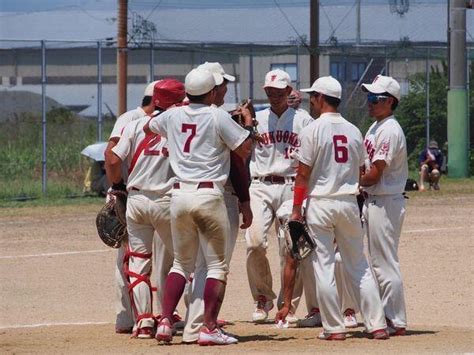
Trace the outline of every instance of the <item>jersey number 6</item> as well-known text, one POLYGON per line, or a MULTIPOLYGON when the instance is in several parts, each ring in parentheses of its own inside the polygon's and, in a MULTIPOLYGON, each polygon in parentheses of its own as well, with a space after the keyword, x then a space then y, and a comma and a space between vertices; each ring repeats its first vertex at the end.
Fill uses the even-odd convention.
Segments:
POLYGON ((344 135, 334 135, 333 138, 334 149, 335 157, 335 161, 338 163, 346 163, 348 160, 348 150, 346 146, 344 145, 346 145, 348 141, 346 136, 344 135))
POLYGON ((183 123, 182 126, 181 132, 184 133, 188 132, 189 131, 191 132, 189 136, 188 136, 186 140, 183 148, 183 152, 188 153, 190 152, 190 147, 192 139, 195 137, 196 133, 196 124, 187 124, 183 123))

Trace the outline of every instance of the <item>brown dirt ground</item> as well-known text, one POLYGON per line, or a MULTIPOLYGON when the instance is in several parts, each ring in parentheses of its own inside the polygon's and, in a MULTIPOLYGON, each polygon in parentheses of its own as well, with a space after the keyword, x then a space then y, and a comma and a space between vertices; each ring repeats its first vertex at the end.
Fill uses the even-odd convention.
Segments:
MULTIPOLYGON (((245 271, 245 247, 241 234, 232 261, 228 289, 220 317, 235 322, 225 329, 239 336, 239 344, 227 347, 202 348, 196 345, 179 345, 181 338, 178 333, 171 346, 158 346, 155 340, 138 340, 114 333, 113 270, 115 251, 104 246, 96 236, 94 220, 100 204, 54 207, 0 208, 0 353, 144 353, 155 351, 166 353, 199 352, 239 352, 268 353, 278 351, 282 353, 323 352, 379 353, 384 352, 419 353, 457 353, 474 352, 473 299, 473 239, 474 181, 458 184, 447 184, 441 192, 411 193, 400 246, 400 258, 404 277, 409 326, 408 336, 392 338, 387 341, 373 341, 364 336, 361 327, 351 331, 346 342, 326 342, 315 339, 320 329, 276 329, 272 324, 254 325, 248 321, 253 309, 245 271), (82 252, 78 253, 53 255, 66 252, 82 252)), ((276 275, 278 263, 275 242, 269 251, 276 275)), ((304 316, 304 307, 299 307, 298 316, 304 316)), ((275 278, 275 288, 279 287, 279 280, 275 278)))

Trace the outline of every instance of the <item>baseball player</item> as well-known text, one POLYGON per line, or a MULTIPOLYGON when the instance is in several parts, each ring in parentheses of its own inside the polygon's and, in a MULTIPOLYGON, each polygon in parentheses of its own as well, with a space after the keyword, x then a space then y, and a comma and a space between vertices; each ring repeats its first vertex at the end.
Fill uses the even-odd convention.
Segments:
POLYGON ((440 190, 439 184, 441 167, 443 163, 443 155, 441 151, 438 147, 438 143, 434 140, 430 140, 428 147, 421 152, 419 157, 420 171, 420 184, 419 191, 425 191, 424 183, 428 183, 429 185, 428 189, 431 190, 432 186, 436 190, 440 190))
MULTIPOLYGON (((360 170, 364 163, 363 140, 359 130, 340 115, 337 110, 340 101, 342 89, 340 83, 331 76, 320 78, 313 83, 312 87, 301 91, 311 93, 310 102, 314 113, 320 114, 319 118, 306 128, 302 136, 300 149, 294 154, 299 163, 294 192, 292 220, 302 220, 302 202, 307 195, 306 219, 310 233, 315 239, 316 249, 310 256, 315 269, 317 293, 321 311, 323 330, 317 338, 325 340, 345 340, 346 332, 335 282, 335 240, 339 249, 348 280, 363 317, 366 329, 375 339, 387 339, 386 324, 381 301, 377 291, 377 286, 363 252, 363 234, 356 197, 358 193, 360 170)), ((284 284, 285 303, 277 315, 276 320, 284 320, 289 311, 294 283, 294 263, 288 255, 284 284)))
POLYGON ((368 93, 367 98, 369 115, 375 119, 365 136, 366 166, 365 174, 361 178, 361 183, 367 195, 363 213, 365 218, 368 241, 368 246, 371 265, 379 285, 390 335, 405 335, 407 323, 402 277, 399 263, 398 250, 401 231, 405 213, 405 199, 403 194, 408 175, 407 153, 405 134, 393 114, 400 99, 400 87, 397 81, 391 77, 378 75, 371 84, 362 84, 362 89, 368 93))
MULTIPOLYGON (((118 296, 118 301, 116 305, 116 320, 115 327, 116 333, 132 333, 134 322, 132 310, 128 293, 128 277, 124 274, 123 269, 124 259, 126 251, 126 245, 122 245, 118 250, 116 262, 115 276, 116 280, 116 293, 118 296)), ((122 131, 127 124, 142 117, 151 115, 155 110, 155 106, 152 100, 154 86, 157 82, 157 80, 147 85, 141 105, 135 109, 126 112, 118 117, 111 134, 109 140, 105 153, 105 161, 106 165, 112 159, 114 159, 114 154, 111 149, 116 146, 120 138, 122 131)), ((122 174, 125 182, 128 171, 127 164, 122 164, 122 174)), ((168 256, 168 263, 172 264, 172 256, 168 256)), ((110 177, 107 177, 111 183, 110 177)))
MULTIPOLYGON (((252 214, 250 207, 249 187, 250 183, 247 168, 245 162, 233 152, 231 152, 231 165, 229 174, 229 178, 224 186, 224 199, 230 224, 230 234, 226 250, 226 260, 229 265, 238 235, 239 228, 239 210, 242 212, 243 222, 240 226, 243 229, 248 228, 252 221, 252 214)), ((196 267, 192 282, 187 290, 190 294, 190 298, 185 321, 185 327, 183 333, 183 342, 188 343, 196 342, 199 336, 199 332, 203 322, 204 316, 204 308, 203 295, 207 270, 204 256, 201 248, 197 258, 196 267)), ((213 103, 210 107, 218 107, 224 104, 224 98, 227 91, 227 83, 235 81, 235 77, 226 73, 220 63, 216 62, 207 62, 197 67, 197 69, 208 70, 213 73, 216 84, 216 94, 213 103)), ((249 126, 253 125, 252 124, 250 115, 247 115, 248 122, 245 123, 249 126)))
POLYGON ((230 151, 232 150, 244 160, 249 156, 252 143, 249 137, 250 133, 233 121, 228 113, 218 108, 209 107, 214 101, 216 93, 216 82, 212 73, 206 70, 193 69, 185 78, 185 87, 190 105, 169 110, 149 122, 149 130, 168 138, 170 162, 177 179, 173 186, 171 201, 171 225, 173 238, 174 262, 166 281, 162 316, 157 328, 156 340, 166 343, 172 341, 172 314, 183 293, 186 281, 194 268, 199 248, 202 248, 207 267, 207 276, 204 291, 204 321, 199 334, 198 345, 225 345, 236 343, 237 339, 222 332, 217 326, 217 318, 225 291, 228 269, 226 258, 226 250, 230 231, 230 227, 224 200, 224 185, 228 177, 230 165, 230 151))
MULTIPOLYGON (((167 140, 156 134, 145 134, 143 128, 149 119, 147 115, 126 125, 116 146, 112 148, 113 156, 108 162, 108 169, 109 177, 116 188, 123 182, 121 170, 122 162, 127 162, 129 169, 127 188, 128 193, 126 217, 127 221, 128 239, 124 272, 128 277, 129 293, 135 320, 133 335, 138 338, 152 338, 155 322, 152 308, 152 293, 150 277, 151 273, 151 261, 155 231, 163 243, 168 254, 173 255, 170 220, 170 191, 175 179, 168 160, 167 140)), ((163 110, 173 105, 181 103, 185 96, 184 85, 173 78, 159 81, 154 87, 153 101, 156 108, 163 110)), ((156 259, 157 265, 161 261, 156 259)))
MULTIPOLYGON (((305 127, 314 120, 309 115, 288 107, 287 99, 292 89, 290 85, 291 81, 289 74, 282 70, 277 69, 266 73, 264 88, 271 107, 257 112, 256 117, 258 124, 257 128, 263 140, 257 144, 252 154, 250 165, 250 172, 252 181, 250 187, 251 207, 254 218, 252 224, 245 234, 247 249, 247 273, 252 296, 257 305, 252 315, 252 320, 258 323, 267 321, 268 313, 273 307, 273 301, 276 297, 272 287, 272 275, 266 253, 268 245, 268 236, 270 228, 275 221, 276 232, 280 224, 274 215, 283 202, 291 198, 294 180, 296 173, 297 161, 292 158, 292 153, 300 147, 300 140, 299 136, 305 127)), ((300 276, 297 282, 291 313, 294 313, 302 293, 302 284, 300 276)), ((279 239, 279 245, 281 264, 283 270, 285 249, 284 244, 279 239)), ((282 303, 282 295, 280 291, 278 303, 282 303)), ((297 318, 293 317, 292 322, 296 322, 297 318)))

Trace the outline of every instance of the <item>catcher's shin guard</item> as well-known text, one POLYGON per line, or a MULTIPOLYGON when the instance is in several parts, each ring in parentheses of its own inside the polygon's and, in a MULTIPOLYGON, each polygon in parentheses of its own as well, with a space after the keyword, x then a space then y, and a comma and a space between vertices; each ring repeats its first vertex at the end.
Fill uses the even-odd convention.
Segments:
POLYGON ((152 313, 153 305, 153 297, 152 292, 153 290, 150 279, 151 273, 151 266, 146 274, 138 274, 130 271, 129 266, 130 257, 135 257, 145 259, 151 259, 152 253, 140 253, 131 251, 127 244, 127 250, 124 257, 124 273, 127 277, 128 283, 128 287, 129 295, 133 312, 135 319, 136 324, 140 326, 141 320, 147 318, 154 319, 153 312, 152 313), (150 312, 142 313, 140 314, 137 308, 134 295, 133 290, 136 286, 143 282, 148 286, 150 297, 150 312), (131 277, 135 278, 135 282, 130 282, 131 277))

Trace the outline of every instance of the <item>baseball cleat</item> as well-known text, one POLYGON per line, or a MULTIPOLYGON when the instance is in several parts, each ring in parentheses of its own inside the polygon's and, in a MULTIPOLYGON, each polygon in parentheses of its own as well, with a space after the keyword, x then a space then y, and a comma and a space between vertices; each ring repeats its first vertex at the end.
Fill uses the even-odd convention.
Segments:
POLYGON ((296 324, 298 322, 298 318, 296 317, 294 313, 290 312, 286 317, 286 321, 290 324, 296 324))
POLYGON ((157 329, 155 337, 158 341, 158 342, 168 344, 172 341, 173 334, 173 330, 170 321, 166 318, 162 318, 164 319, 161 319, 157 327, 157 329))
POLYGON ((236 338, 216 327, 215 329, 211 331, 205 326, 203 326, 200 331, 198 340, 198 344, 201 346, 224 345, 236 344, 238 341, 236 338))
POLYGON ((129 327, 131 328, 115 328, 115 333, 118 334, 132 334, 133 332, 133 327, 129 327))
POLYGON ((384 340, 389 339, 389 335, 386 329, 380 329, 372 332, 370 334, 372 338, 373 339, 380 340, 384 340))
POLYGON ((404 327, 396 327, 390 319, 386 318, 387 328, 387 330, 390 336, 402 336, 406 335, 406 328, 404 327))
POLYGON ((358 323, 356 318, 355 316, 355 312, 354 310, 349 308, 344 312, 344 324, 346 328, 354 328, 358 327, 358 323))
POLYGON ((323 331, 318 335, 318 339, 323 340, 337 340, 342 341, 346 339, 346 333, 327 333, 323 331))
POLYGON ((268 313, 273 307, 273 302, 271 301, 267 301, 266 297, 262 295, 260 295, 257 302, 257 306, 255 310, 252 315, 252 321, 256 323, 265 323, 268 318, 268 313))
POLYGON ((320 312, 319 308, 313 308, 309 314, 303 319, 298 320, 297 323, 297 327, 301 328, 306 327, 317 327, 322 325, 320 312))
POLYGON ((173 314, 173 325, 175 329, 179 329, 180 330, 184 329, 185 325, 185 323, 182 319, 182 318, 179 314, 179 313, 175 311, 173 314))
POLYGON ((145 327, 137 329, 134 335, 134 337, 138 338, 139 339, 152 339, 153 337, 153 327, 145 327))

